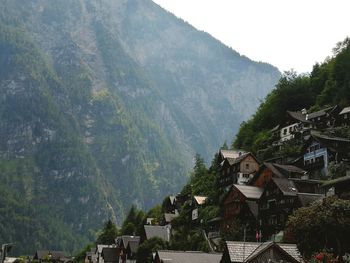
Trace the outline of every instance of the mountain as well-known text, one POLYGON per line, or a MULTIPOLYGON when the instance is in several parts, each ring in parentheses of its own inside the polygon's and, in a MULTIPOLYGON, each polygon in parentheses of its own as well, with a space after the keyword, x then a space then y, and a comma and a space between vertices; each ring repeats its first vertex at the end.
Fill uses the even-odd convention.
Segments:
POLYGON ((200 32, 148 0, 82 0, 78 1, 20 0, 2 0, 0 4, 0 138, 0 242, 16 242, 16 253, 33 253, 34 249, 47 248, 74 251, 93 238, 97 229, 108 217, 120 223, 131 203, 148 209, 166 194, 177 191, 184 183, 196 152, 207 158, 238 129, 240 123, 254 111, 259 102, 276 83, 280 75, 279 71, 269 64, 254 62, 227 47, 204 32, 200 32))

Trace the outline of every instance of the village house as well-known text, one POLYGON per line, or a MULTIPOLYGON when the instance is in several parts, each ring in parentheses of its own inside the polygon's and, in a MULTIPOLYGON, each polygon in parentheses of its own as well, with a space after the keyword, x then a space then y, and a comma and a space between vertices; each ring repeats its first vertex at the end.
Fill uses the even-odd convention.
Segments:
POLYGON ((350 122, 350 106, 345 108, 339 113, 340 120, 340 124, 344 126, 349 126, 350 122))
POLYGON ((162 205, 165 213, 168 213, 175 214, 178 209, 177 205, 176 204, 176 196, 172 195, 165 197, 163 204, 162 205))
POLYGON ((306 120, 311 121, 315 129, 323 129, 336 126, 336 121, 337 121, 340 110, 338 106, 334 106, 328 107, 318 111, 310 113, 306 115, 306 120))
POLYGON ((304 263, 303 259, 296 245, 297 244, 289 244, 270 242, 266 242, 262 243, 256 242, 229 241, 228 241, 226 241, 224 252, 222 258, 221 263, 269 263, 273 262, 290 263, 304 263))
POLYGON ((301 111, 296 112, 290 111, 285 112, 287 113, 286 119, 284 123, 279 125, 280 129, 279 130, 279 141, 282 142, 286 142, 296 137, 294 136, 298 133, 302 134, 308 131, 312 128, 312 123, 306 119, 307 114, 305 108, 301 111))
POLYGON ((207 253, 196 251, 176 251, 164 250, 160 250, 156 252, 153 262, 156 263, 167 263, 171 262, 188 263, 219 263, 222 257, 222 254, 216 253, 207 253))
POLYGON ((273 177, 278 178, 298 178, 300 179, 305 177, 307 173, 306 171, 300 168, 293 165, 283 165, 275 163, 264 162, 262 166, 260 168, 258 172, 257 172, 249 183, 249 185, 250 185, 263 188, 273 177))
POLYGON ((240 155, 235 158, 226 158, 222 163, 221 168, 221 172, 219 178, 219 184, 221 189, 229 190, 229 189, 232 184, 247 184, 253 176, 259 169, 259 162, 252 153, 248 152, 240 155))
POLYGON ((313 202, 324 198, 324 194, 304 193, 299 192, 294 181, 284 178, 280 178, 272 177, 268 184, 265 186, 264 191, 259 201, 259 218, 261 221, 261 229, 262 235, 266 241, 267 240, 274 237, 278 232, 283 230, 289 215, 293 213, 297 209, 303 206, 307 206, 313 202))
POLYGON ((127 262, 128 259, 132 259, 134 257, 135 249, 137 250, 139 246, 140 242, 140 236, 132 236, 124 235, 116 238, 115 241, 116 246, 118 249, 121 262, 127 262), (128 244, 131 243, 130 245, 128 244))
MULTIPOLYGON (((308 171, 312 178, 318 178, 326 176, 328 171, 328 167, 330 162, 334 161, 334 152, 333 152, 322 144, 316 135, 315 137, 311 136, 308 142, 305 143, 306 148, 303 157, 303 168, 308 171)), ((311 134, 316 134, 313 130, 311 134)))
POLYGON ((312 137, 316 139, 318 141, 332 153, 333 153, 334 158, 332 159, 334 162, 338 162, 342 161, 349 162, 350 143, 350 139, 335 136, 328 134, 322 133, 318 131, 312 131, 311 133, 312 137))
POLYGON ((248 233, 254 236, 257 229, 258 223, 258 204, 257 202, 260 198, 263 192, 263 188, 253 186, 239 185, 234 184, 224 199, 223 203, 224 209, 223 228, 226 232, 230 228, 232 223, 235 219, 239 219, 241 223, 249 226, 249 230, 248 233))

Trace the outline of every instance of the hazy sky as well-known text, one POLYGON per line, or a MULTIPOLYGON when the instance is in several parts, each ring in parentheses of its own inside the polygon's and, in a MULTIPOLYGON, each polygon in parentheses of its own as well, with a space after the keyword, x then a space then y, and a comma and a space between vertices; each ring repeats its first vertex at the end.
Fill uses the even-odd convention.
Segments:
POLYGON ((345 0, 152 0, 163 7, 191 24, 198 29, 205 31, 240 53, 254 60, 271 63, 283 71, 293 69, 299 72, 310 72, 315 62, 322 62, 328 56, 332 55, 332 50, 337 42, 344 40, 346 36, 350 36, 350 0, 345 0))

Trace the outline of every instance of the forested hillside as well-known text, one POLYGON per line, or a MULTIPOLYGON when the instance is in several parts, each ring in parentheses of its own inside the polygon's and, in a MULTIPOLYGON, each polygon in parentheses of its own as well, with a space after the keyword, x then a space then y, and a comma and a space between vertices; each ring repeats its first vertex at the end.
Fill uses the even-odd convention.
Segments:
POLYGON ((259 149, 264 148, 268 143, 269 136, 269 131, 278 124, 283 122, 286 117, 286 111, 296 111, 306 108, 309 113, 323 108, 327 106, 337 105, 343 107, 350 105, 350 41, 347 37, 344 41, 337 44, 333 51, 333 56, 321 64, 316 64, 310 74, 304 74, 298 75, 293 72, 286 72, 279 81, 274 90, 267 96, 265 100, 259 107, 256 113, 247 121, 242 123, 239 131, 233 143, 233 147, 240 148, 255 152, 259 149))
POLYGON ((93 240, 97 228, 108 218, 120 224, 128 208, 133 204, 140 208, 149 208, 169 192, 177 192, 186 179, 195 151, 208 158, 220 143, 230 138, 240 122, 249 116, 256 108, 257 103, 273 87, 280 75, 276 68, 265 63, 254 62, 225 46, 205 33, 199 31, 147 0, 112 1, 84 0, 79 1, 17 0, 5 0, 0 2, 0 186, 3 193, 0 198, 0 242, 16 242, 15 253, 31 254, 35 248, 49 248, 72 252, 89 240, 93 240))

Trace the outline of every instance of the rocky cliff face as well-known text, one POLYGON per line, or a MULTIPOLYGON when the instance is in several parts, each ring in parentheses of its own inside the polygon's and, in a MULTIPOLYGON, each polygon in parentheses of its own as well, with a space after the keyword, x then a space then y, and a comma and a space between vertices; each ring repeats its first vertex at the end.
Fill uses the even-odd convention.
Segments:
POLYGON ((82 243, 93 238, 94 232, 108 216, 120 222, 131 203, 147 208, 160 201, 165 194, 176 192, 186 180, 186 174, 195 151, 208 157, 226 140, 230 140, 240 123, 255 110, 258 101, 273 87, 279 76, 277 69, 267 64, 256 63, 228 48, 205 33, 197 31, 148 0, 82 0, 78 1, 18 0, 5 0, 0 3, 0 187, 3 193, 0 198, 0 242, 16 242, 18 252, 31 253, 33 248, 48 247, 71 251, 81 247, 82 243))

